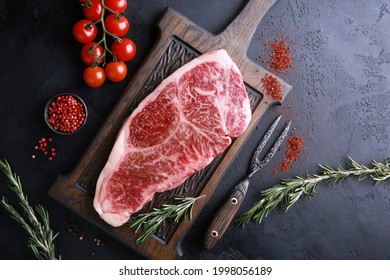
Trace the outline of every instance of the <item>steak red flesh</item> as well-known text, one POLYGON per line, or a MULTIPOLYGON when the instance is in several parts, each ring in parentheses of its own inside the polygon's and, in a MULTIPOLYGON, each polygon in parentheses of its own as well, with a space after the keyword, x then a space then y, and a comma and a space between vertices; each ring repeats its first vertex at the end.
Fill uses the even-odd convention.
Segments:
POLYGON ((101 217, 109 224, 113 226, 119 226, 127 222, 131 215, 141 209, 145 204, 151 200, 156 192, 161 192, 177 187, 191 175, 206 166, 229 146, 232 138, 237 137, 245 131, 251 119, 250 104, 240 72, 225 50, 218 50, 206 53, 194 59, 176 71, 162 82, 151 94, 146 97, 125 121, 118 135, 108 160, 97 181, 94 207, 101 217))

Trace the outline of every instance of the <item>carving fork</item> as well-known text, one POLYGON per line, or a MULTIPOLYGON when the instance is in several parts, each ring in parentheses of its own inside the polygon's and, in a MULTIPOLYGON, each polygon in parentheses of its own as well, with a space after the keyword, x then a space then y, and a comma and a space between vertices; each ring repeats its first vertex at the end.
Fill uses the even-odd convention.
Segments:
POLYGON ((261 140, 253 154, 247 175, 241 182, 236 185, 225 202, 219 209, 210 224, 205 236, 204 243, 204 247, 209 250, 213 248, 217 241, 222 237, 239 208, 246 194, 252 176, 269 162, 278 150, 288 132, 291 125, 291 120, 286 126, 283 131, 273 145, 264 158, 260 161, 259 157, 261 152, 270 138, 282 116, 281 114, 271 125, 264 136, 261 140))

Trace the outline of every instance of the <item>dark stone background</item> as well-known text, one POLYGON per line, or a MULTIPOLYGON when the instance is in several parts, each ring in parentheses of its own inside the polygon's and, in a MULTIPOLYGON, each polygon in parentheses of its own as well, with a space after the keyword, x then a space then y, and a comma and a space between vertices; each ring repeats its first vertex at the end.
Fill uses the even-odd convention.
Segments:
MULTIPOLYGON (((389 155, 390 109, 390 1, 320 0, 279 0, 265 17, 258 28, 247 55, 254 59, 263 52, 263 44, 259 41, 263 29, 265 38, 272 39, 283 31, 293 43, 294 69, 285 77, 294 87, 284 104, 268 111, 251 138, 227 173, 217 190, 182 243, 185 259, 388 259, 390 255, 390 191, 388 182, 375 187, 370 180, 362 181, 351 179, 334 188, 321 185, 316 196, 311 199, 304 197, 285 215, 279 207, 261 225, 251 224, 244 229, 229 228, 225 236, 211 252, 202 248, 202 239, 208 223, 229 189, 245 175, 251 154, 257 142, 276 115, 280 112, 293 121, 294 132, 304 139, 305 148, 299 161, 288 172, 270 173, 282 162, 284 148, 264 170, 255 177, 240 211, 244 211, 259 199, 260 191, 277 183, 283 178, 319 171, 318 164, 343 165, 349 155, 362 164, 370 165, 372 158, 383 162, 389 155)), ((72 170, 128 83, 107 83, 99 89, 91 89, 84 85, 82 78, 83 65, 79 56, 80 46, 72 37, 72 25, 83 16, 78 1, 16 0, 0 0, 0 50, 2 66, 0 71, 0 128, 0 158, 7 159, 23 181, 24 188, 32 204, 43 203, 50 209, 52 229, 60 234, 56 242, 58 254, 64 259, 132 259, 140 256, 48 197, 47 192, 59 174, 66 174, 72 170), (86 102, 90 113, 87 125, 76 135, 66 137, 54 135, 45 125, 42 115, 45 104, 51 96, 63 92, 78 93, 86 102), (40 137, 54 137, 59 156, 51 163, 41 158, 32 160, 33 148, 40 137), (77 225, 86 238, 82 241, 69 233, 65 220, 77 225), (95 245, 94 238, 105 240, 105 247, 95 245)), ((130 1, 126 14, 133 25, 129 35, 136 42, 138 49, 137 57, 128 64, 129 70, 128 81, 158 38, 155 24, 166 7, 173 7, 202 27, 214 33, 222 31, 241 9, 245 2, 241 0, 163 1, 130 1)), ((26 245, 27 237, 23 229, 0 208, 0 259, 34 259, 33 255, 26 245)), ((4 195, 13 203, 17 202, 12 192, 7 188, 4 176, 0 176, 0 195, 4 195)))

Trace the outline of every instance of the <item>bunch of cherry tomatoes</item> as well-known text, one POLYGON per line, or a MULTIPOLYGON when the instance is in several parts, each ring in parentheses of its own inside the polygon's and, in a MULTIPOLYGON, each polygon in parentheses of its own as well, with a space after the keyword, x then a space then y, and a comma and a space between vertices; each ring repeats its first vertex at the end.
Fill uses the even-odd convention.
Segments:
POLYGON ((128 32, 130 28, 130 24, 127 18, 123 14, 127 7, 127 0, 79 0, 82 4, 85 19, 78 21, 73 28, 73 35, 76 40, 84 45, 81 50, 81 59, 88 67, 84 70, 83 77, 86 84, 91 87, 99 87, 105 82, 106 78, 114 82, 119 82, 125 79, 127 72, 127 67, 124 62, 132 60, 136 53, 136 46, 132 40, 124 37, 128 32), (101 39, 97 42, 96 38, 98 34, 98 24, 100 24, 102 35, 101 39), (107 54, 109 54, 113 60, 107 61, 107 54))

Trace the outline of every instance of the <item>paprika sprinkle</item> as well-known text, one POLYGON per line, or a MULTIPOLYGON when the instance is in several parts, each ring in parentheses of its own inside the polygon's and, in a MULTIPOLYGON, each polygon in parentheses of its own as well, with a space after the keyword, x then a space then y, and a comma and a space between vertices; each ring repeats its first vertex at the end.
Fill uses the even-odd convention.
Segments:
POLYGON ((290 47, 286 45, 286 43, 285 39, 281 36, 278 36, 270 45, 270 57, 271 59, 269 63, 269 67, 274 70, 278 73, 280 74, 290 68, 293 68, 292 59, 290 55, 290 47))
POLYGON ((261 80, 262 83, 266 94, 272 98, 278 101, 281 101, 282 99, 281 85, 279 81, 273 76, 268 74, 266 74, 261 80))
POLYGON ((292 135, 288 140, 288 147, 286 152, 285 153, 285 157, 282 162, 280 169, 281 171, 285 171, 289 169, 290 168, 292 163, 299 157, 303 146, 303 140, 299 137, 295 135, 292 135))
POLYGON ((262 32, 262 41, 265 41, 264 45, 265 49, 264 53, 256 59, 258 60, 260 59, 265 64, 268 59, 266 68, 269 70, 274 70, 278 74, 285 74, 288 69, 294 68, 293 63, 293 59, 291 55, 291 51, 290 42, 288 43, 284 35, 284 30, 282 30, 282 35, 277 35, 275 39, 271 41, 272 40, 265 39, 265 31, 262 32), (262 56, 265 54, 268 55, 266 59, 262 56))

